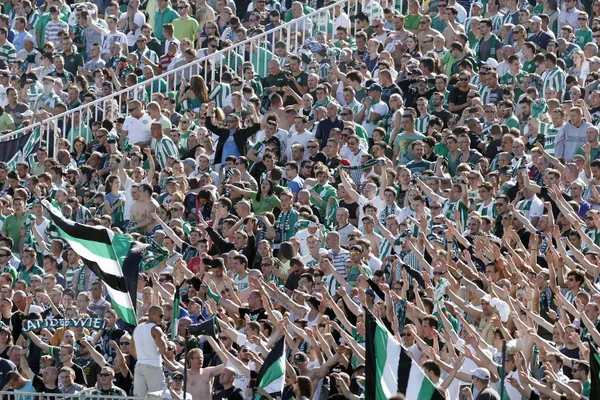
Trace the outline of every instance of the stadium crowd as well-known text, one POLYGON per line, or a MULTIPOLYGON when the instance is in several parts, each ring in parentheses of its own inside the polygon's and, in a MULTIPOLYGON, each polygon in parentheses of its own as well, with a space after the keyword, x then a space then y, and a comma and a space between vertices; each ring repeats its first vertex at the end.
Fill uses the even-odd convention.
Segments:
MULTIPOLYGON (((422 0, 325 0, 181 0, 117 1, 11 0, 3 3, 0 19, 0 133, 31 127, 41 137, 32 154, 16 161, 0 141, 0 239, 0 389, 16 400, 33 400, 32 393, 176 399, 367 400, 383 386, 373 375, 376 368, 365 324, 371 313, 405 349, 436 389, 445 399, 583 399, 600 392, 599 361, 595 348, 600 342, 600 0, 422 0), (107 294, 111 281, 101 280, 70 238, 52 221, 47 200, 70 222, 104 228, 159 249, 155 264, 140 263, 134 305, 139 325, 125 323, 118 299, 107 294), (282 337, 286 348, 279 392, 263 373, 282 337), (37 124, 67 113, 55 124, 37 124), (81 321, 103 320, 101 329, 81 321)), ((392 373, 388 377, 400 388, 405 377, 392 373)))

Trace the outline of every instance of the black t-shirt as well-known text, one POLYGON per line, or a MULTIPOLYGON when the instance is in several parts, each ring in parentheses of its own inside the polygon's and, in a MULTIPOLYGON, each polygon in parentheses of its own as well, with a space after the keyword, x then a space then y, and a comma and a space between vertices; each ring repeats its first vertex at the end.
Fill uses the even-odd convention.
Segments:
POLYGON ((102 367, 95 362, 92 358, 86 359, 79 357, 73 361, 78 365, 83 368, 84 374, 85 372, 88 387, 94 387, 97 382, 97 378, 101 371, 102 367))
MULTIPOLYGON (((576 347, 573 349, 569 349, 565 347, 563 347, 560 351, 562 354, 569 358, 574 359, 580 359, 580 351, 578 347, 576 347)), ((564 367, 563 365, 563 372, 569 379, 573 379, 572 372, 572 368, 565 365, 564 367)))
POLYGON ((352 219, 357 219, 359 215, 359 204, 355 202, 349 203, 347 203, 343 200, 339 202, 339 207, 343 207, 349 210, 349 218, 352 219))
POLYGON ((391 86, 383 88, 381 99, 383 102, 388 103, 390 98, 392 94, 401 94, 401 90, 397 84, 393 83, 391 86))
POLYGON ((485 155, 489 160, 493 160, 495 156, 501 152, 502 151, 501 142, 502 139, 500 138, 489 143, 486 148, 485 155))
POLYGON ((213 396, 213 400, 245 400, 245 397, 243 392, 242 389, 241 389, 234 386, 229 389, 223 390, 217 394, 213 396))
POLYGON ((15 107, 13 108, 12 109, 8 103, 5 107, 5 112, 6 112, 14 118, 12 119, 23 119, 22 113, 23 113, 29 110, 29 108, 26 104, 22 103, 17 103, 15 107))
POLYGON ((62 393, 58 388, 58 386, 52 389, 47 388, 43 381, 39 376, 35 375, 32 381, 32 383, 34 387, 38 393, 62 393))
POLYGON ((460 90, 457 86, 449 93, 448 103, 451 103, 455 105, 463 105, 467 103, 467 97, 468 91, 464 91, 460 90))
POLYGON ((73 364, 72 369, 74 370, 75 374, 75 383, 82 385, 87 386, 87 378, 85 374, 84 369, 80 366, 76 364, 73 364))
POLYGON ((327 158, 325 154, 322 152, 320 151, 314 156, 309 157, 309 160, 313 162, 322 162, 324 165, 327 161, 327 158))
POLYGON ((311 268, 307 268, 307 269, 301 271, 295 272, 293 272, 289 274, 285 284, 285 288, 289 290, 294 290, 298 288, 300 277, 305 273, 313 274, 315 269, 311 268))
POLYGON ((445 129, 447 126, 448 121, 452 115, 452 114, 449 110, 445 109, 441 110, 443 111, 433 111, 431 114, 436 117, 441 119, 443 123, 445 129))
POLYGON ((253 309, 243 307, 239 307, 239 314, 242 319, 246 316, 244 315, 249 315, 251 321, 257 321, 263 319, 267 319, 268 317, 264 309, 262 308, 255 310, 251 310, 253 309))
POLYGON ((332 170, 338 167, 342 159, 341 156, 336 156, 326 161, 326 166, 330 169, 332 170))
POLYGON ((479 393, 475 400, 500 400, 500 397, 498 393, 493 389, 488 387, 479 393))

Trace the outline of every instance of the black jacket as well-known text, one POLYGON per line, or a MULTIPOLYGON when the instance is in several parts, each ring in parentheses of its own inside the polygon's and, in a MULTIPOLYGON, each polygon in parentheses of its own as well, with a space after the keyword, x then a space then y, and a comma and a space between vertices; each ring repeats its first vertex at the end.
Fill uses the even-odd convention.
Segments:
MULTIPOLYGON (((214 162, 216 164, 221 164, 222 153, 225 142, 229 136, 229 129, 218 127, 212 124, 212 118, 207 116, 205 125, 208 130, 219 137, 215 153, 214 162)), ((252 127, 237 129, 233 135, 235 143, 240 154, 244 155, 247 154, 247 139, 256 133, 260 130, 260 123, 255 123, 252 127)))

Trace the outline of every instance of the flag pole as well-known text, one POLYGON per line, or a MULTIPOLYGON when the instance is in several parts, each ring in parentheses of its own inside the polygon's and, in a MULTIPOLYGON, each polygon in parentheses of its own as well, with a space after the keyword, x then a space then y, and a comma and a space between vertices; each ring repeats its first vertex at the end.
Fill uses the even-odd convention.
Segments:
POLYGON ((503 340, 502 351, 502 371, 500 383, 500 389, 499 396, 500 394, 500 399, 503 399, 504 394, 505 390, 504 386, 506 374, 505 368, 506 354, 507 344, 506 340, 503 340))

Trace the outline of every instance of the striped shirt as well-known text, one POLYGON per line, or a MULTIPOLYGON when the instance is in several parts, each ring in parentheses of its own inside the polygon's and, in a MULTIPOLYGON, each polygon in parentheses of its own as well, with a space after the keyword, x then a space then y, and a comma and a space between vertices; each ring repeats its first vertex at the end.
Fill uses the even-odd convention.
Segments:
POLYGON ((491 92, 491 91, 490 87, 486 85, 482 85, 481 89, 479 89, 479 90, 481 94, 482 103, 485 104, 489 103, 488 102, 488 98, 491 92))
POLYGON ((215 106, 221 108, 225 105, 226 99, 231 95, 232 91, 231 86, 226 83, 218 82, 213 89, 209 95, 210 99, 215 102, 215 106))
POLYGON ((460 228, 464 230, 467 226, 468 214, 468 207, 460 200, 453 202, 449 201, 447 198, 443 205, 443 214, 451 221, 456 222, 454 218, 454 210, 458 209, 460 216, 460 224, 461 224, 460 228))
POLYGON ((29 98, 29 104, 30 108, 35 109, 36 101, 40 98, 43 93, 43 86, 41 82, 37 81, 36 82, 30 85, 29 88, 28 92, 29 98))
POLYGON ((346 263, 350 257, 349 251, 345 250, 346 249, 341 249, 339 253, 335 253, 331 250, 329 250, 329 254, 333 257, 333 265, 336 271, 341 274, 345 279, 346 275, 346 263))
POLYGON ((7 41, 1 46, 0 47, 0 59, 1 59, 7 62, 6 63, 10 65, 16 61, 16 56, 17 52, 15 47, 9 42, 7 41))
POLYGON ((336 280, 332 274, 328 275, 321 278, 322 283, 328 288, 329 293, 331 296, 335 296, 338 288, 340 287, 340 285, 337 280, 336 280))
POLYGON ((506 17, 503 14, 499 13, 491 17, 491 21, 493 26, 493 31, 495 31, 500 30, 503 24, 504 17, 506 17))
POLYGON ((34 108, 38 110, 40 102, 44 104, 48 107, 52 109, 54 109, 59 102, 60 102, 60 98, 53 92, 48 95, 42 95, 38 96, 36 103, 34 108))
POLYGON ((487 205, 485 205, 483 201, 476 205, 476 211, 482 216, 488 216, 495 219, 498 215, 497 211, 495 207, 495 200, 493 200, 487 205))
POLYGON ((58 33, 62 30, 69 32, 69 27, 67 23, 61 20, 55 22, 51 20, 46 24, 45 30, 44 28, 45 34, 45 42, 53 42, 58 48, 60 43, 59 40, 58 33))
POLYGON ((556 67, 549 71, 545 71, 542 75, 542 90, 540 93, 540 97, 544 98, 546 89, 549 88, 554 88, 558 92, 564 94, 566 86, 566 73, 559 68, 560 67, 556 67))
POLYGON ((159 165, 163 169, 167 167, 167 161, 170 156, 172 156, 179 160, 179 153, 177 147, 170 138, 165 135, 163 135, 161 139, 156 141, 154 148, 159 165))
POLYGON ((432 116, 430 114, 426 114, 425 116, 417 118, 415 121, 415 130, 419 132, 427 132, 428 130, 428 126, 432 116))
POLYGON ((553 124, 543 122, 539 122, 539 133, 545 135, 545 140, 544 149, 549 155, 554 155, 555 149, 555 139, 558 133, 558 129, 554 128, 553 124))

